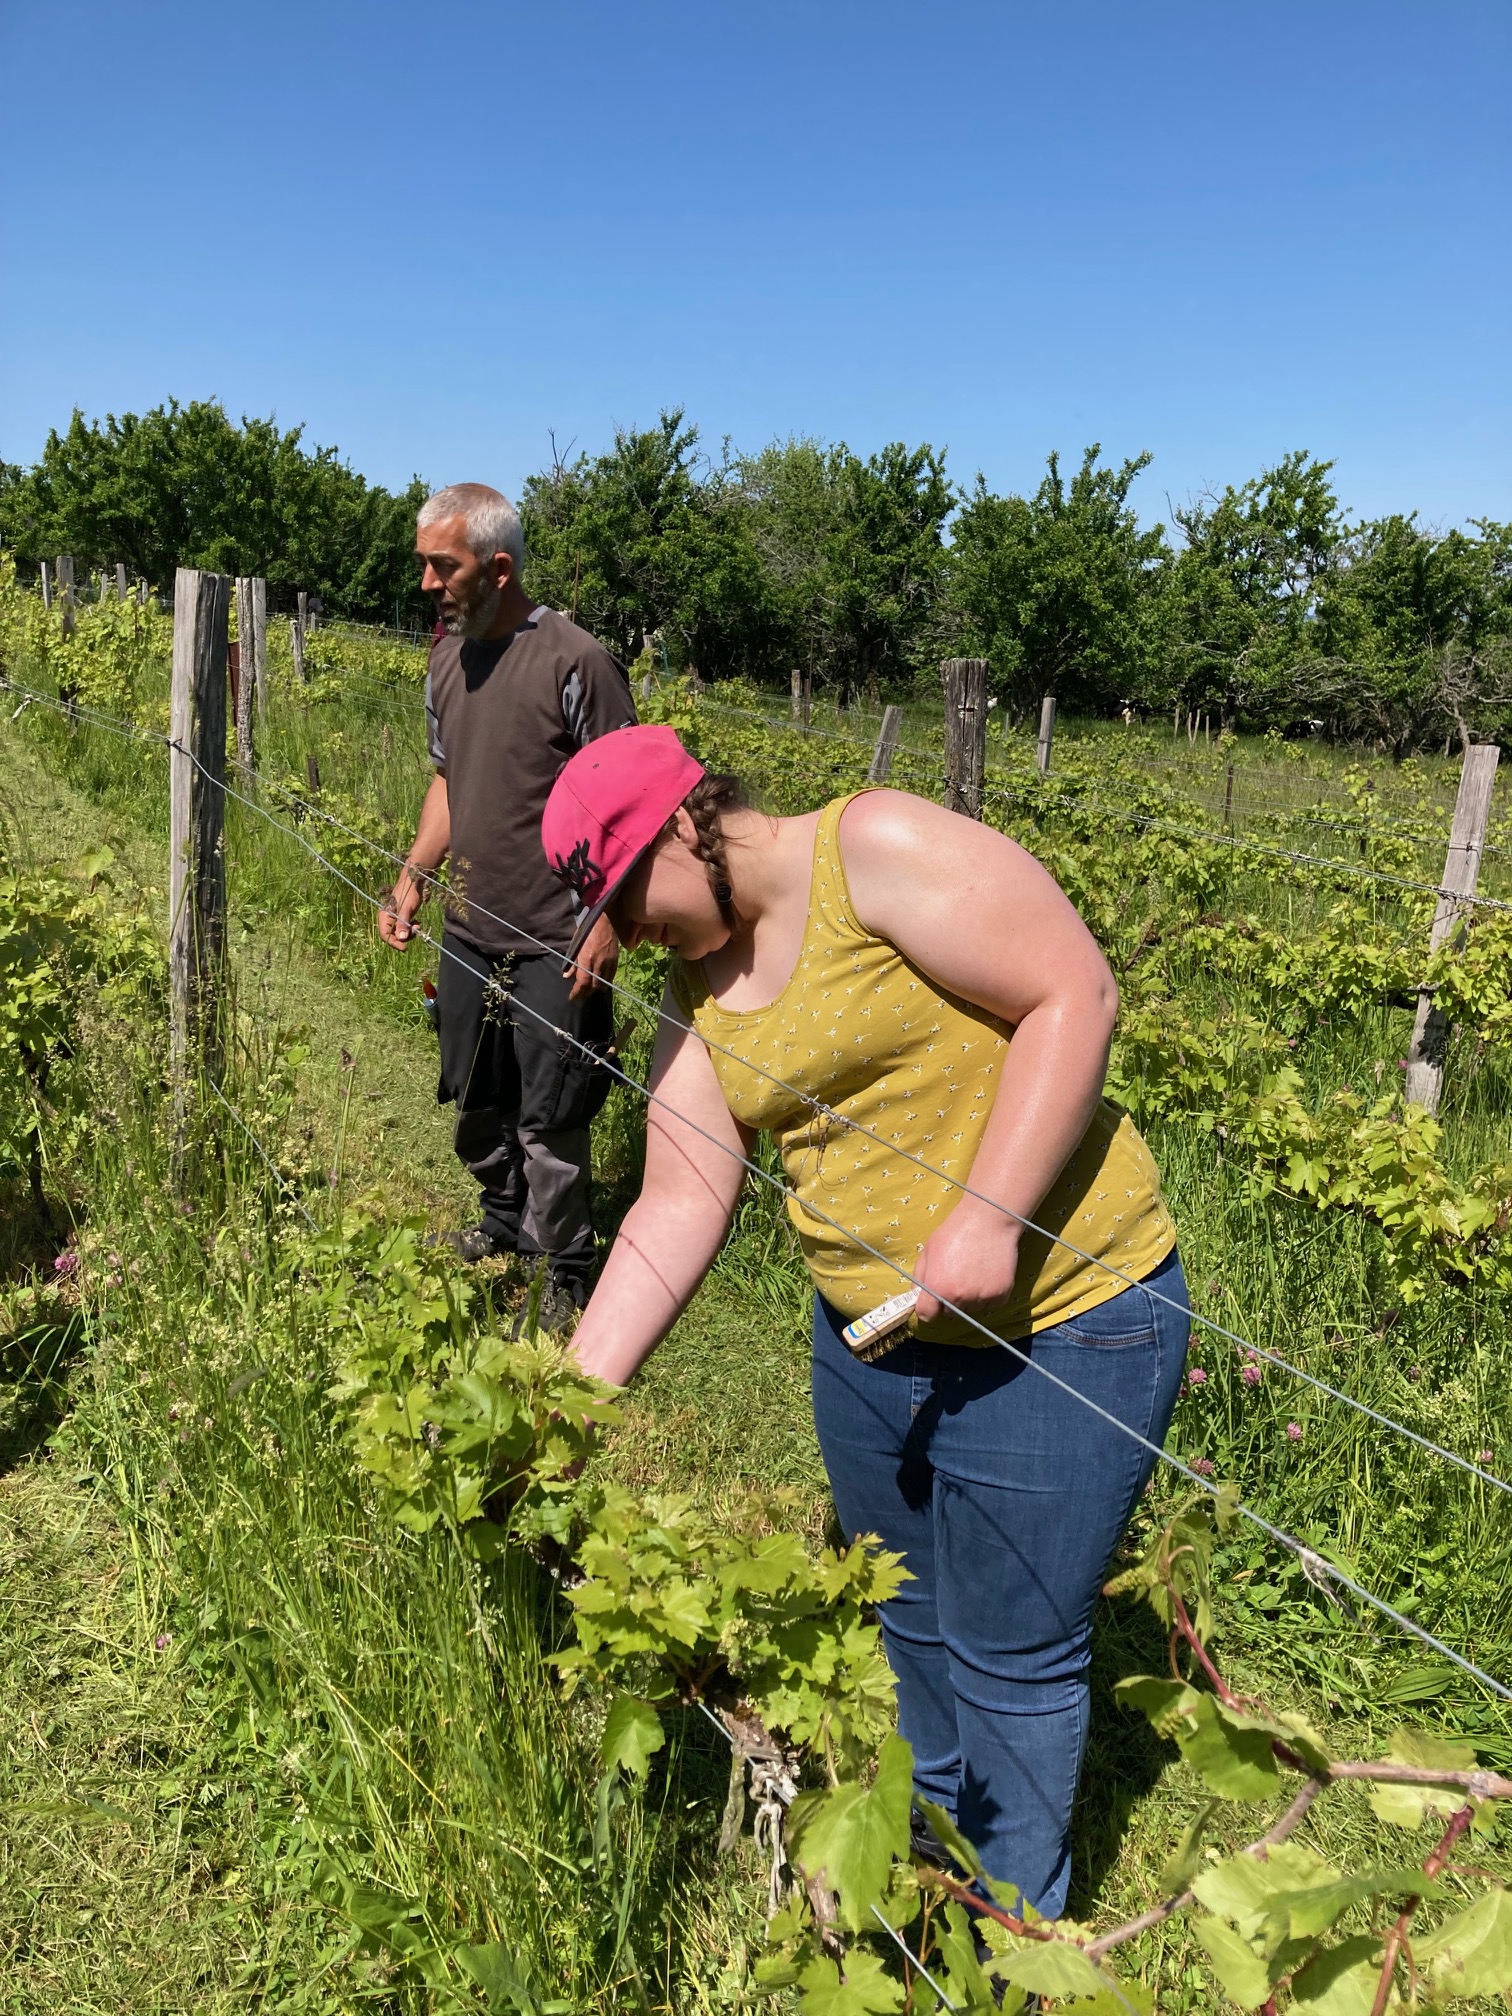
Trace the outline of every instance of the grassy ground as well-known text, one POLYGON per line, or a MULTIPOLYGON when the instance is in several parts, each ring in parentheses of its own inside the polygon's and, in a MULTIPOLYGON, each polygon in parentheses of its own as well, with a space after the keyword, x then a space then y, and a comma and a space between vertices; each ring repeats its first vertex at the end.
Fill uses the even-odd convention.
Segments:
MULTIPOLYGON (((115 1124, 88 1198, 59 1170, 54 1189, 77 1196, 88 1267, 126 1255, 110 1333, 83 1354, 68 1293, 25 1289, 50 1245, 19 1210, 10 1214, 0 1420, 0 2012, 456 2007, 471 1990, 453 1958, 426 1980, 394 1959, 404 1943, 509 1940, 525 2007, 728 2008, 758 1919, 754 1875, 719 1867, 709 1851, 724 1791, 718 1740, 690 1728, 646 1810, 598 1814, 590 1728, 559 1707, 539 1657, 560 1625, 549 1589, 495 1586, 487 1598, 515 1665, 501 1694, 469 1584, 446 1559, 377 1527, 315 1395, 319 1335, 249 1177, 214 1233, 167 1210, 127 1032, 117 1032, 115 1124)), ((366 907, 313 873, 299 846, 234 807, 228 835, 240 1030, 234 1090, 298 1178, 391 1215, 464 1223, 468 1201, 434 1097, 435 1045, 417 1009, 418 968, 375 948, 366 907)), ((1208 1140, 1172 1127, 1155 1134, 1199 1306, 1420 1428, 1464 1447, 1512 1448, 1505 1312, 1446 1292, 1403 1314, 1382 1283, 1375 1234, 1279 1200, 1266 1208, 1208 1140)), ((1365 1581, 1498 1671, 1512 1670, 1507 1519, 1482 1486, 1399 1447, 1274 1373, 1250 1392, 1217 1346, 1200 1346, 1210 1383, 1183 1399, 1174 1446, 1214 1459, 1268 1515, 1355 1564, 1365 1581)), ((635 1488, 677 1488, 732 1511, 771 1491, 814 1534, 830 1517, 808 1410, 801 1279, 770 1205, 756 1199, 703 1293, 639 1382, 607 1464, 635 1488)), ((1366 1748, 1408 1713, 1471 1725, 1486 1755, 1512 1763, 1507 1726, 1453 1671, 1331 1608, 1284 1555, 1248 1541, 1227 1558, 1224 1656, 1245 1684, 1307 1707, 1366 1748)), ((1138 1907, 1197 1800, 1191 1779, 1107 1691, 1118 1674, 1161 1666, 1145 1614, 1110 1604, 1098 1622, 1092 1739, 1079 1816, 1076 1909, 1111 1916, 1138 1907)), ((163 786, 158 757, 30 719, 0 734, 0 820, 13 858, 63 861, 104 839, 124 886, 161 889, 163 786)), ((424 782, 413 699, 277 718, 268 772, 300 779, 316 753, 324 802, 360 828, 400 840, 424 782)), ((1498 1062, 1453 1077, 1449 1121, 1466 1156, 1505 1144, 1512 1095, 1498 1062)), ((1212 2007, 1212 1989, 1179 1929, 1166 1929, 1142 1956, 1170 2011, 1212 2007)), ((1401 1011, 1385 1010, 1326 1049, 1318 1083, 1349 1083, 1402 1045, 1401 1011)), ((634 1190, 637 1115, 617 1092, 599 1130, 606 1221, 634 1190)), ((1363 1803, 1342 1798, 1313 1838, 1359 1860, 1372 1851, 1363 1803)), ((1347 810, 1342 761, 1307 752, 1320 797, 1347 810)))

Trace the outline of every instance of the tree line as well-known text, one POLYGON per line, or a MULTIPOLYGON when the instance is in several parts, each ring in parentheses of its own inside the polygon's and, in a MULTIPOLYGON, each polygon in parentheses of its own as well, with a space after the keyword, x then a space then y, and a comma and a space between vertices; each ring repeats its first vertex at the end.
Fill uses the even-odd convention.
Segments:
POLYGON ((319 595, 328 609, 363 620, 394 624, 425 613, 413 557, 414 519, 427 487, 417 478, 399 495, 365 481, 332 448, 306 447, 301 427, 282 431, 273 418, 232 422, 219 402, 168 403, 139 416, 129 413, 89 423, 76 409, 65 432, 50 431, 41 458, 28 470, 0 462, 0 542, 26 563, 70 552, 81 566, 121 563, 157 588, 170 588, 178 565, 263 576, 278 607, 302 590, 319 595))
MULTIPOLYGON (((986 656, 996 697, 1018 718, 1050 692, 1072 712, 1203 710, 1234 726, 1295 728, 1307 722, 1402 753, 1438 742, 1512 734, 1512 526, 1487 520, 1439 533, 1410 513, 1354 522, 1338 500, 1330 462, 1296 451, 1244 482, 1173 508, 1171 524, 1142 524, 1130 495, 1150 456, 1107 465, 1094 444, 1068 476, 1055 453, 1031 495, 955 483, 941 451, 895 443, 865 458, 844 445, 792 437, 752 454, 703 452, 697 429, 675 410, 648 429, 621 428, 603 453, 558 454, 521 488, 530 590, 574 615, 628 662, 646 653, 672 671, 786 682, 796 667, 846 702, 934 684, 942 655, 986 656)), ((391 494, 269 419, 232 423, 218 404, 170 405, 90 424, 78 413, 29 471, 0 466, 0 540, 26 561, 64 550, 95 562, 118 559, 160 584, 178 563, 265 574, 275 597, 316 589, 333 612, 389 623, 426 616, 412 556, 413 517, 426 485, 391 494)))

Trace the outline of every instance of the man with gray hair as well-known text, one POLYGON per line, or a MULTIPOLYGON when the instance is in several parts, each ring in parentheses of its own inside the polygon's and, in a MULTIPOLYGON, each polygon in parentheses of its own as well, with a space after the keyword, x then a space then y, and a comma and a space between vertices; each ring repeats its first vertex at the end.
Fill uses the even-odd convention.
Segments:
POLYGON ((457 1103, 455 1152, 481 1185, 481 1222, 452 1239, 468 1261, 512 1253, 549 1260, 541 1321, 557 1327, 585 1301, 596 1251, 589 1208, 590 1126, 613 1081, 599 1062, 613 1039, 608 990, 620 947, 602 918, 568 967, 564 962, 574 931, 573 898, 547 864, 539 835, 546 798, 562 766, 585 743, 636 720, 625 671, 597 641, 562 615, 535 603, 521 585, 525 543, 519 518, 507 497, 483 484, 456 484, 431 495, 419 512, 416 549, 440 617, 425 684, 430 755, 436 769, 406 862, 379 920, 380 935, 395 950, 409 945, 428 879, 451 856, 437 1006, 441 1048, 440 1101, 457 1103))

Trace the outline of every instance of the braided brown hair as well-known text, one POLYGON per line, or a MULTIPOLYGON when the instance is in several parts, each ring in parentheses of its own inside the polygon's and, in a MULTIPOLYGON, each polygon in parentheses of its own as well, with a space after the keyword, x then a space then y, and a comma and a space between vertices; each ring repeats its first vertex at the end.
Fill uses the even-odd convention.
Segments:
POLYGON ((695 828, 698 855, 705 865, 712 891, 726 923, 734 928, 735 918, 723 827, 723 819, 730 814, 751 809, 749 797, 740 779, 731 774, 706 773, 683 801, 695 828))

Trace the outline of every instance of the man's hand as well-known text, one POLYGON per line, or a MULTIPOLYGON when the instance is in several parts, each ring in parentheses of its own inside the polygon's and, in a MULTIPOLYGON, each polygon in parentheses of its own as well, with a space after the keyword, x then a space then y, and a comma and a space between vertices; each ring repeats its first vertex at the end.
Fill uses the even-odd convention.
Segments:
POLYGON ((378 929, 381 939, 393 949, 405 951, 414 938, 413 921, 421 906, 423 891, 413 872, 406 866, 401 871, 394 888, 378 912, 378 929))
POLYGON ((927 1324, 941 1313, 941 1297, 969 1310, 1003 1301, 1012 1289, 1016 1275, 1021 1229, 1017 1222, 988 1205, 965 1196, 925 1244, 913 1272, 921 1287, 914 1320, 927 1324))
POLYGON ((616 971, 621 947, 617 934, 605 915, 600 915, 577 954, 575 962, 564 967, 564 976, 572 979, 570 998, 577 999, 612 980, 616 971))

